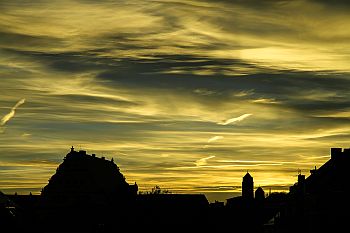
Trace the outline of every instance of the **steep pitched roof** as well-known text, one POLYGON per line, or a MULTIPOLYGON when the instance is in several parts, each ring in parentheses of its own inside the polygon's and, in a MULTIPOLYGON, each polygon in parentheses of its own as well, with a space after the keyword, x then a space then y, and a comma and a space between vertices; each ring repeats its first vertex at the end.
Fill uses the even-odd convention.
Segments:
POLYGON ((252 179, 253 178, 249 173, 248 171, 243 178, 244 179, 252 179))

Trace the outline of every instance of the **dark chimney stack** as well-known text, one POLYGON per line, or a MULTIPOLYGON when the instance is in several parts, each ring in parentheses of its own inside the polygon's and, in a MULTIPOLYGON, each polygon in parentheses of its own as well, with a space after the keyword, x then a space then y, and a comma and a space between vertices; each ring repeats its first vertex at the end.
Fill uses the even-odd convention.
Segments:
POLYGON ((349 156, 350 156, 350 148, 344 148, 343 153, 344 155, 349 156))

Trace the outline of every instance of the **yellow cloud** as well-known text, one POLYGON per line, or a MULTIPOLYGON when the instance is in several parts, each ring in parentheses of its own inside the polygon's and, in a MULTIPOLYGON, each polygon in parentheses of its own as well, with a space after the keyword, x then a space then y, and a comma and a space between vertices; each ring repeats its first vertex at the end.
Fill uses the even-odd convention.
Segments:
POLYGON ((209 143, 225 138, 222 136, 213 136, 215 137, 210 137, 212 138, 208 139, 208 143, 209 143))
POLYGON ((195 165, 198 167, 204 166, 207 165, 207 160, 214 158, 216 156, 207 156, 209 157, 202 158, 198 160, 195 161, 195 165))
POLYGON ((223 125, 227 125, 233 123, 242 121, 252 115, 253 114, 244 114, 238 117, 228 119, 222 122, 220 122, 217 124, 223 125))
POLYGON ((16 106, 12 107, 11 111, 3 117, 0 121, 0 126, 3 126, 15 116, 16 110, 18 107, 25 103, 25 99, 24 98, 20 100, 14 105, 16 106))

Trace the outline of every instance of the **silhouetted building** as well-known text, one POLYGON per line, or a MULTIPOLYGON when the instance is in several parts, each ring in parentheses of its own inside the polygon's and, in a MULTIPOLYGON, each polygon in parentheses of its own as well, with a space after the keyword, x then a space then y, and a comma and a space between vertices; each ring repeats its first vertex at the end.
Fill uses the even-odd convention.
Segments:
POLYGON ((264 201, 265 197, 265 193, 263 189, 260 187, 258 187, 255 192, 255 200, 259 201, 260 202, 264 201))
POLYGON ((201 194, 141 194, 137 196, 137 202, 135 215, 133 216, 138 222, 139 230, 150 229, 154 228, 155 226, 160 229, 169 229, 170 226, 172 232, 181 232, 185 229, 194 231, 199 230, 205 230, 205 226, 207 223, 206 219, 208 219, 209 203, 205 196, 201 194))
POLYGON ((215 202, 209 204, 210 208, 215 209, 221 209, 225 207, 225 203, 220 201, 215 200, 215 202))
POLYGON ((41 196, 39 195, 33 195, 30 191, 29 195, 19 195, 16 193, 13 195, 6 195, 11 201, 15 207, 14 208, 16 212, 16 222, 17 224, 16 229, 18 231, 12 231, 15 232, 31 232, 30 229, 35 229, 35 225, 36 227, 38 223, 38 217, 40 206, 41 200, 41 196))
POLYGON ((113 160, 109 161, 104 157, 98 158, 95 154, 89 155, 84 151, 76 151, 72 148, 42 191, 41 195, 3 195, 0 191, 0 231, 10 232, 121 232, 140 231, 150 229, 169 229, 176 232, 190 231, 199 232, 205 231, 226 232, 234 226, 235 232, 288 232, 339 232, 347 227, 350 216, 350 187, 349 183, 350 149, 331 148, 331 159, 318 169, 316 167, 310 171, 310 176, 306 178, 299 171, 297 183, 291 187, 289 193, 272 193, 265 198, 265 192, 260 186, 256 190, 254 199, 254 185, 253 178, 248 172, 244 175, 242 183, 242 196, 230 198, 224 207, 222 202, 216 202, 209 205, 205 195, 177 194, 171 194, 161 191, 160 187, 148 194, 137 195, 138 188, 137 184, 129 185, 113 160))
POLYGON ((5 195, 0 191, 0 231, 8 232, 16 230, 16 219, 18 214, 17 212, 17 208, 14 202, 11 200, 5 195))
POLYGON ((142 194, 137 196, 137 202, 142 206, 149 208, 159 208, 171 210, 193 210, 206 209, 209 207, 209 203, 205 195, 201 194, 142 194))
POLYGON ((242 187, 242 196, 244 199, 251 200, 254 198, 254 185, 253 178, 248 171, 244 177, 243 176, 242 187))
POLYGON ((94 155, 88 155, 84 150, 76 151, 72 147, 70 152, 66 156, 63 163, 59 165, 55 173, 51 178, 48 183, 43 189, 41 194, 46 199, 58 201, 68 201, 74 199, 74 201, 104 204, 113 202, 119 198, 128 198, 136 195, 138 190, 137 184, 131 185, 127 183, 118 166, 113 161, 108 161, 103 157, 99 158, 94 155))
POLYGON ((254 200, 254 186, 253 177, 247 172, 244 176, 242 180, 242 196, 229 198, 226 201, 226 206, 229 208, 240 208, 238 209, 244 208, 248 205, 251 205, 253 200, 254 200))
POLYGON ((112 220, 110 218, 114 217, 114 221, 121 224, 126 222, 127 215, 132 213, 132 209, 134 204, 138 189, 137 184, 129 185, 118 167, 113 161, 106 160, 105 157, 98 158, 95 154, 89 155, 84 150, 76 151, 72 147, 70 152, 66 155, 62 164, 60 164, 55 173, 51 178, 46 186, 42 190, 42 218, 49 224, 54 224, 58 221, 62 221, 62 225, 66 224, 66 228, 80 227, 83 223, 87 229, 101 224, 105 225, 112 220))
POLYGON ((289 202, 286 209, 281 214, 280 220, 277 225, 278 232, 294 232, 303 229, 308 232, 337 232, 344 228, 348 227, 348 222, 350 218, 350 200, 349 196, 350 190, 349 181, 350 175, 349 171, 350 165, 350 149, 331 148, 331 159, 318 169, 315 168, 310 171, 310 176, 305 179, 305 175, 298 174, 298 182, 290 188, 289 198, 289 202))
POLYGON ((238 197, 234 197, 226 199, 226 207, 230 208, 231 209, 241 209, 245 207, 247 203, 246 199, 245 198, 244 200, 242 196, 236 196, 238 197))

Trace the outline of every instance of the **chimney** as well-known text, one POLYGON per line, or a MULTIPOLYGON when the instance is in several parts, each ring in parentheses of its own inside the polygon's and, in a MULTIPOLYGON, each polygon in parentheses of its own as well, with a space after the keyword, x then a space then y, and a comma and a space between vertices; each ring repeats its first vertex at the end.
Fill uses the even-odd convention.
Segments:
POLYGON ((96 154, 91 154, 93 155, 91 156, 95 158, 96 156, 96 154))
POLYGON ((305 175, 303 175, 299 174, 298 176, 297 191, 300 194, 298 195, 302 195, 302 197, 305 193, 305 175))
POLYGON ((331 159, 335 159, 341 155, 342 153, 342 148, 331 148, 331 159))
POLYGON ((303 175, 299 174, 298 177, 298 184, 304 184, 305 180, 305 175, 303 175))
POLYGON ((350 154, 350 148, 346 148, 346 150, 344 147, 343 154, 349 156, 350 154))
POLYGON ((316 173, 317 169, 315 165, 315 167, 312 171, 311 169, 310 172, 311 175, 316 173))

